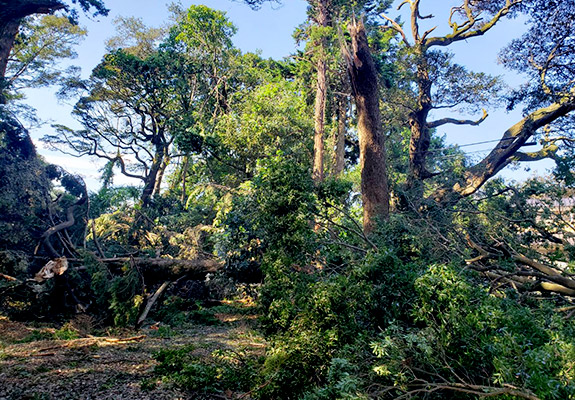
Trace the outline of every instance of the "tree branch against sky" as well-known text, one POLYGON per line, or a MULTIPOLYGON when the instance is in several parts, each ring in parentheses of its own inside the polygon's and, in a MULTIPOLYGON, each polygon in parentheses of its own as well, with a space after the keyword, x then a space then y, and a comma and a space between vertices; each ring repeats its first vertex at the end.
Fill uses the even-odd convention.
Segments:
POLYGON ((496 25, 505 23, 506 19, 520 12, 526 13, 531 18, 529 22, 530 30, 523 38, 515 41, 503 57, 507 65, 523 72, 531 70, 538 79, 532 79, 537 89, 518 101, 532 99, 531 112, 526 118, 502 132, 501 141, 487 157, 465 172, 463 181, 437 191, 435 195, 436 200, 452 199, 473 194, 490 178, 511 162, 520 160, 513 156, 544 126, 562 118, 574 109, 572 85, 560 77, 571 74, 569 70, 570 45, 568 38, 575 29, 573 23, 573 5, 563 4, 555 8, 551 16, 544 10, 550 11, 550 6, 538 1, 516 0, 476 2, 466 0, 451 9, 448 20, 449 32, 440 36, 436 33, 437 27, 433 27, 425 31, 421 30, 421 21, 434 18, 421 10, 433 10, 431 3, 418 0, 403 1, 398 8, 409 7, 409 24, 404 24, 388 15, 382 15, 388 29, 395 30, 414 67, 413 73, 417 98, 415 104, 405 104, 409 109, 409 123, 411 131, 409 154, 409 173, 406 188, 416 205, 420 203, 423 193, 423 182, 437 175, 437 171, 429 171, 429 151, 433 129, 444 124, 478 125, 487 118, 485 114, 476 120, 451 118, 429 121, 430 113, 435 109, 450 108, 477 111, 493 103, 492 99, 500 98, 502 86, 499 80, 484 74, 469 72, 462 66, 452 63, 450 54, 443 51, 454 43, 464 41, 470 47, 496 25), (537 100, 532 94, 549 92, 550 85, 554 87, 555 96, 537 100), (544 59, 535 61, 529 49, 538 46, 537 56, 544 59), (539 40, 544 31, 548 40, 539 40), (549 44, 549 49, 539 45, 544 43, 549 44), (546 80, 552 80, 553 84, 545 84, 546 80))
POLYGON ((74 21, 78 16, 77 5, 83 12, 88 12, 93 9, 93 15, 107 15, 108 11, 105 7, 103 2, 99 0, 73 0, 72 5, 56 0, 0 0, 0 100, 0 104, 6 101, 2 93, 6 84, 4 80, 9 56, 12 49, 22 21, 26 17, 37 14, 50 14, 61 11, 68 15, 74 21))

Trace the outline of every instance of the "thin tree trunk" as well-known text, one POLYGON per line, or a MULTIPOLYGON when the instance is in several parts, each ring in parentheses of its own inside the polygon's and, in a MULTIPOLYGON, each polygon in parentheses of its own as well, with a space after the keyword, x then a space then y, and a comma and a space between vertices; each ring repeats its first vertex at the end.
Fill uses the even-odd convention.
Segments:
POLYGON ((378 219, 387 219, 389 215, 389 192, 387 174, 385 148, 385 137, 383 133, 379 103, 377 71, 370 51, 364 26, 362 22, 354 22, 349 28, 352 41, 352 54, 347 55, 354 98, 356 103, 358 118, 358 130, 360 146, 360 161, 363 210, 363 226, 366 233, 373 232, 378 219))
POLYGON ((346 103, 345 99, 342 95, 338 102, 338 125, 336 143, 334 166, 334 176, 340 176, 345 168, 345 140, 347 116, 346 109, 346 103))
POLYGON ((182 190, 181 201, 182 205, 185 205, 187 196, 186 195, 186 186, 187 172, 189 161, 189 156, 187 155, 183 158, 185 158, 184 163, 182 167, 182 190))
MULTIPOLYGON (((327 44, 325 38, 322 38, 319 43, 318 56, 316 65, 317 73, 317 82, 315 104, 314 122, 315 126, 314 137, 314 152, 313 177, 315 182, 321 182, 324 178, 324 146, 325 124, 325 114, 327 91, 327 73, 326 50, 327 44)), ((318 0, 317 5, 318 12, 316 18, 317 25, 322 28, 328 27, 328 0, 318 0)))

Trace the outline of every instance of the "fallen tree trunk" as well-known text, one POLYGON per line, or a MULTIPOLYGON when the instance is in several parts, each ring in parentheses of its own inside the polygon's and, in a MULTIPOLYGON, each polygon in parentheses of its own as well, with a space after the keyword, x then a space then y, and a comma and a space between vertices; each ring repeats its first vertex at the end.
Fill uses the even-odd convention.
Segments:
MULTIPOLYGON (((122 268, 125 264, 130 263, 138 268, 140 272, 148 277, 157 277, 164 281, 168 279, 176 279, 185 273, 191 279, 198 278, 203 279, 207 273, 211 273, 215 272, 223 267, 224 263, 220 260, 212 258, 198 258, 190 260, 184 259, 129 257, 117 257, 111 258, 98 259, 98 261, 107 265, 112 268, 122 268)), ((67 259, 70 261, 83 261, 80 259, 67 259)))

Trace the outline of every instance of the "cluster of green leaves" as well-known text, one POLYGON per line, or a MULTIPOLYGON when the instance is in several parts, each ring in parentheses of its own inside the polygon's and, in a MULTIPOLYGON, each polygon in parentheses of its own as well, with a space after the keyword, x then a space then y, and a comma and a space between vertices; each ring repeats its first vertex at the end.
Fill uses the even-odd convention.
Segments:
POLYGON ((89 312, 111 325, 126 327, 134 327, 144 299, 141 276, 135 267, 124 266, 120 272, 114 274, 91 253, 87 252, 84 255, 84 264, 87 270, 71 274, 69 279, 75 286, 75 292, 85 303, 90 304, 89 312))
POLYGON ((530 390, 541 398, 570 398, 575 392, 571 370, 573 349, 572 322, 564 320, 544 304, 520 305, 514 297, 495 297, 473 278, 457 272, 453 267, 433 265, 415 281, 415 299, 409 323, 396 321, 390 325, 370 344, 379 361, 372 370, 381 378, 380 387, 393 388, 392 395, 399 395, 409 391, 415 382, 428 382, 430 388, 435 384, 452 384, 455 393, 457 383, 489 387, 502 387, 509 385, 530 390))
POLYGON ((234 392, 248 392, 257 382, 258 377, 257 373, 261 365, 260 357, 255 357, 245 354, 227 350, 215 350, 208 356, 202 356, 201 353, 205 352, 193 345, 189 345, 176 349, 168 349, 159 351, 155 356, 159 364, 154 369, 154 374, 162 378, 162 380, 201 394, 220 393, 226 390, 234 392))
MULTIPOLYGON (((485 192, 479 211, 469 212, 468 203, 450 212, 429 208, 424 215, 395 214, 370 238, 379 247, 358 258, 335 245, 321 245, 325 239, 321 230, 314 229, 313 220, 330 214, 321 208, 349 190, 330 183, 314 190, 307 170, 298 170, 296 162, 283 154, 260 163, 255 177, 232 203, 220 221, 224 233, 220 250, 227 252, 230 269, 238 268, 240 277, 244 272, 240 263, 248 261, 263 272, 263 283, 258 298, 262 328, 268 337, 270 348, 260 374, 268 384, 256 391, 259 398, 313 399, 342 398, 393 398, 421 388, 418 384, 426 381, 426 389, 444 385, 442 390, 433 390, 430 398, 471 398, 458 390, 460 384, 486 391, 514 387, 544 398, 568 398, 573 395, 570 358, 573 348, 572 323, 554 312, 554 302, 524 299, 513 291, 491 291, 476 274, 461 271, 459 266, 468 255, 461 240, 461 232, 468 232, 481 241, 496 233, 510 240, 513 231, 501 214, 519 221, 523 212, 525 234, 514 241, 529 243, 529 229, 536 230, 526 217, 540 221, 527 199, 535 194, 551 196, 544 183, 533 182, 506 195, 497 195, 506 188, 494 182, 485 192), (454 243, 438 246, 438 235, 452 239, 454 243), (319 259, 324 262, 324 269, 316 268, 319 259)), ((341 232, 339 238, 358 245, 347 232, 341 232)), ((551 205, 565 194, 558 194, 545 200, 551 205)))

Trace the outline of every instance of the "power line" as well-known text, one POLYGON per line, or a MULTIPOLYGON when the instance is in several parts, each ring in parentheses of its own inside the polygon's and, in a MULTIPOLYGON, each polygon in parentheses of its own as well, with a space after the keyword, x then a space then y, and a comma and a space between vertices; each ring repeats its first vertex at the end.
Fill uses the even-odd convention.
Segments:
MULTIPOLYGON (((514 137, 510 137, 512 138, 506 138, 491 140, 472 143, 469 143, 461 145, 455 145, 452 147, 456 147, 460 148, 465 147, 469 147, 477 145, 492 143, 511 140, 512 141, 513 141, 518 138, 514 137)), ((428 150, 428 153, 445 151, 444 150, 447 148, 442 148, 438 149, 434 149, 428 150)))
POLYGON ((455 154, 447 155, 436 157, 436 159, 441 159, 439 160, 454 158, 464 157, 471 154, 482 153, 489 152, 493 150, 491 149, 483 149, 485 150, 480 150, 468 152, 464 152, 459 154, 455 154))

